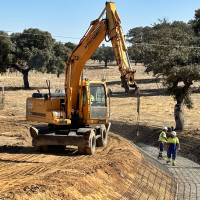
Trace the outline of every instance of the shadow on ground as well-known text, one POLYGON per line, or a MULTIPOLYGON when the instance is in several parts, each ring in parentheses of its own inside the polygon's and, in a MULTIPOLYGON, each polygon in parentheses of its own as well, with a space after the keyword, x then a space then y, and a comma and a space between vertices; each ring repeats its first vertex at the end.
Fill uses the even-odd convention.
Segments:
MULTIPOLYGON (((79 156, 78 151, 77 153, 77 148, 66 148, 65 150, 61 149, 53 148, 47 150, 49 151, 45 152, 36 152, 34 147, 30 146, 18 146, 12 145, 14 146, 7 145, 3 145, 5 146, 0 146, 0 155, 1 153, 16 154, 39 154, 43 153, 58 156, 63 156, 61 155, 68 156, 79 156)), ((1 160, 0 158, 0 162, 3 161, 5 162, 5 160, 1 160)))
MULTIPOLYGON (((157 89, 140 89, 140 96, 166 96, 166 92, 165 94, 166 90, 164 89, 159 88, 157 89)), ((137 95, 135 94, 127 94, 123 91, 119 92, 113 91, 112 95, 110 96, 112 97, 125 98, 129 97, 127 98, 132 97, 137 97, 137 95)))
POLYGON ((158 136, 160 132, 160 129, 158 128, 142 125, 139 125, 139 128, 137 125, 131 124, 127 124, 123 122, 117 121, 112 121, 111 127, 110 131, 119 135, 125 138, 134 142, 135 143, 143 143, 151 145, 156 145, 157 143, 158 136), (136 133, 138 132, 139 134, 136 133))
POLYGON ((49 89, 46 87, 30 87, 30 89, 26 89, 23 87, 4 87, 4 90, 7 91, 13 91, 24 90, 28 91, 28 90, 32 91, 30 90, 37 90, 40 89, 38 90, 43 89, 49 89))
MULTIPOLYGON (((134 124, 129 124, 124 122, 118 121, 112 121, 110 131, 115 134, 119 135, 131 141, 137 145, 137 143, 143 143, 148 145, 157 146, 158 148, 158 140, 159 134, 161 130, 157 127, 148 126, 141 124, 138 126, 134 124)), ((200 132, 199 130, 187 130, 189 131, 185 131, 177 132, 179 140, 181 145, 181 149, 180 153, 184 156, 188 157, 188 155, 190 155, 194 156, 195 160, 200 163, 200 140, 198 137, 194 137, 195 135, 199 136, 200 132)), ((29 146, 5 145, 4 146, 0 146, 0 154, 2 153, 17 154, 34 154, 36 153, 33 147, 29 146)), ((56 147, 56 148, 51 149, 46 152, 38 152, 38 155, 42 153, 60 156, 62 155, 65 156, 79 156, 78 152, 76 147, 68 147, 64 150, 56 147)))
MULTIPOLYGON (((110 131, 119 135, 135 143, 135 144, 140 143, 142 143, 158 147, 158 140, 159 134, 161 131, 161 129, 154 127, 143 125, 139 125, 139 129, 138 129, 137 125, 124 123, 119 121, 112 121, 112 123, 110 131), (137 130, 139 130, 139 134, 140 135, 137 135, 137 130)), ((180 142, 181 148, 181 149, 180 153, 185 157, 194 157, 193 160, 194 160, 199 163, 200 163, 200 140, 198 137, 194 137, 195 135, 199 135, 200 131, 198 130, 188 130, 184 131, 177 131, 177 134, 180 142)))
MULTIPOLYGON (((141 84, 146 84, 159 83, 160 81, 160 79, 150 78, 152 79, 137 79, 136 81, 138 85, 141 84)), ((117 85, 115 84, 120 85, 121 85, 121 81, 120 80, 118 81, 109 81, 108 80, 107 85, 117 85)))

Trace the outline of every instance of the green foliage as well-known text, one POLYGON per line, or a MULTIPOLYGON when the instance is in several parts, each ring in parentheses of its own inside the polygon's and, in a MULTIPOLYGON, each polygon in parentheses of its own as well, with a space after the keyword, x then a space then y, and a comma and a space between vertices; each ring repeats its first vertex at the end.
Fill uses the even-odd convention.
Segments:
POLYGON ((179 103, 185 102, 184 103, 188 108, 192 108, 193 107, 193 103, 191 99, 191 87, 190 87, 193 83, 195 81, 199 81, 200 79, 200 70, 198 65, 188 65, 184 66, 175 66, 171 69, 169 74, 166 78, 165 80, 165 84, 167 87, 167 93, 173 96, 175 100, 179 103))
POLYGON ((14 47, 15 47, 7 33, 3 32, 5 31, 0 31, 0 72, 2 73, 6 71, 7 66, 11 64, 13 59, 13 55, 12 52, 14 51, 14 47))
POLYGON ((190 20, 189 24, 190 23, 191 24, 194 31, 196 35, 196 36, 200 36, 200 9, 196 10, 195 11, 195 15, 193 20, 190 20))
POLYGON ((52 49, 53 55, 50 60, 47 66, 47 73, 56 73, 59 78, 59 76, 62 72, 63 74, 66 64, 66 62, 68 58, 69 52, 70 54, 71 49, 70 49, 65 45, 59 42, 55 42, 52 49))
POLYGON ((76 46, 77 45, 71 42, 67 42, 66 44, 65 42, 65 47, 66 47, 71 50, 69 51, 72 51, 76 46))
POLYGON ((24 83, 24 87, 29 89, 28 77, 28 73, 30 70, 34 70, 42 72, 55 73, 59 76, 64 70, 66 65, 66 61, 68 57, 68 55, 71 50, 75 45, 72 43, 66 43, 65 45, 54 40, 49 32, 43 31, 36 29, 31 28, 25 30, 21 33, 15 33, 10 36, 6 33, 0 30, 0 73, 5 72, 9 68, 13 68, 17 70, 23 74, 24 83))
POLYGON ((180 104, 184 103, 188 108, 192 108, 193 104, 191 98, 191 86, 194 81, 200 81, 200 58, 199 39, 195 35, 191 25, 180 21, 175 21, 171 23, 167 22, 168 21, 164 19, 159 21, 159 23, 155 23, 152 27, 140 27, 130 30, 128 35, 129 41, 133 44, 129 51, 131 56, 132 57, 137 58, 144 63, 147 73, 152 72, 157 77, 161 76, 167 89, 168 94, 173 96, 179 105, 180 104))
POLYGON ((128 48, 128 53, 131 60, 134 60, 135 63, 141 63, 142 61, 142 54, 143 50, 142 50, 141 46, 137 45, 134 45, 128 48))
POLYGON ((91 57, 92 60, 96 60, 100 62, 104 61, 105 65, 106 68, 107 66, 107 62, 111 62, 115 60, 115 57, 114 52, 112 47, 108 47, 107 45, 107 47, 103 45, 103 46, 97 48, 97 49, 91 57))
POLYGON ((14 54, 15 58, 13 61, 13 67, 15 66, 19 71, 21 70, 25 70, 25 69, 29 71, 33 69, 37 70, 38 71, 45 72, 46 70, 46 65, 49 61, 52 55, 52 50, 54 42, 54 40, 48 32, 30 28, 31 29, 24 30, 23 33, 15 33, 11 35, 11 39, 14 44, 15 44, 15 49, 16 47, 14 54))

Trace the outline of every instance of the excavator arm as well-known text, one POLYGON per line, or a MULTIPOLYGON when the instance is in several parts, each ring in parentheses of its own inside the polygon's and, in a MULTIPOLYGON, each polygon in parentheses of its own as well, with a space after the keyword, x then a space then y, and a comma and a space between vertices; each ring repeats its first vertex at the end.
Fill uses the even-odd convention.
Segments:
POLYGON ((121 22, 117 12, 116 9, 115 3, 111 2, 106 2, 106 18, 108 21, 108 26, 107 35, 112 44, 114 51, 117 63, 119 67, 119 70, 121 74, 122 87, 125 89, 125 92, 130 93, 134 92, 138 88, 134 79, 134 74, 136 71, 131 67, 129 58, 125 39, 121 26, 121 22))
POLYGON ((82 71, 87 61, 106 37, 108 37, 112 44, 114 51, 117 63, 119 67, 119 70, 121 74, 122 85, 125 89, 125 92, 129 93, 134 91, 138 88, 135 82, 134 77, 135 70, 131 68, 130 63, 128 56, 126 43, 120 23, 121 23, 118 15, 116 9, 115 3, 111 2, 106 2, 106 6, 100 15, 98 19, 92 21, 90 27, 77 46, 72 52, 67 62, 65 78, 66 102, 65 102, 67 113, 67 117, 71 120, 71 112, 77 108, 77 102, 79 83, 82 71), (106 19, 101 19, 105 12, 106 14, 106 19))

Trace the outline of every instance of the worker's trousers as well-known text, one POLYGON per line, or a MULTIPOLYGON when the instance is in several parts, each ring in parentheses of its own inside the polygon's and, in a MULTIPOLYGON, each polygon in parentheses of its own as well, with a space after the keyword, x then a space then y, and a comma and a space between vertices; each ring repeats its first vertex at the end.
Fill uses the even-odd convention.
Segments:
POLYGON ((159 146, 160 152, 163 152, 164 150, 164 142, 159 141, 159 146))
POLYGON ((167 157, 170 158, 171 158, 172 155, 172 160, 175 160, 177 155, 177 153, 176 149, 172 148, 174 149, 170 148, 169 148, 167 152, 167 157))

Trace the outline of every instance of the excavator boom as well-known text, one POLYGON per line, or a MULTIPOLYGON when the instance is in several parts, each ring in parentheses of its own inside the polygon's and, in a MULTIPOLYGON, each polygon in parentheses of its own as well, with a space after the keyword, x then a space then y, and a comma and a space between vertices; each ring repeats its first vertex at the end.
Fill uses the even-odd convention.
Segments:
POLYGON ((71 120, 71 111, 76 109, 77 105, 77 102, 79 83, 82 71, 86 63, 104 39, 108 37, 112 44, 117 63, 119 67, 119 70, 121 74, 122 87, 124 88, 126 93, 133 93, 138 88, 135 81, 134 76, 135 70, 131 68, 130 62, 128 56, 126 43, 121 26, 121 22, 116 10, 115 2, 106 2, 106 6, 100 15, 99 18, 91 22, 91 25, 89 29, 80 41, 76 48, 72 52, 67 62, 65 83, 66 99, 66 103, 67 117, 71 120), (101 18, 104 14, 106 12, 106 18, 101 20, 101 18))
POLYGON ((65 85, 66 97, 67 102, 66 103, 67 116, 70 120, 71 116, 71 111, 72 109, 76 109, 79 84, 80 79, 82 71, 86 63, 97 48, 104 39, 106 34, 106 20, 98 21, 100 20, 96 20, 91 23, 91 26, 88 32, 86 33, 77 46, 73 51, 67 62, 66 71, 65 85))

